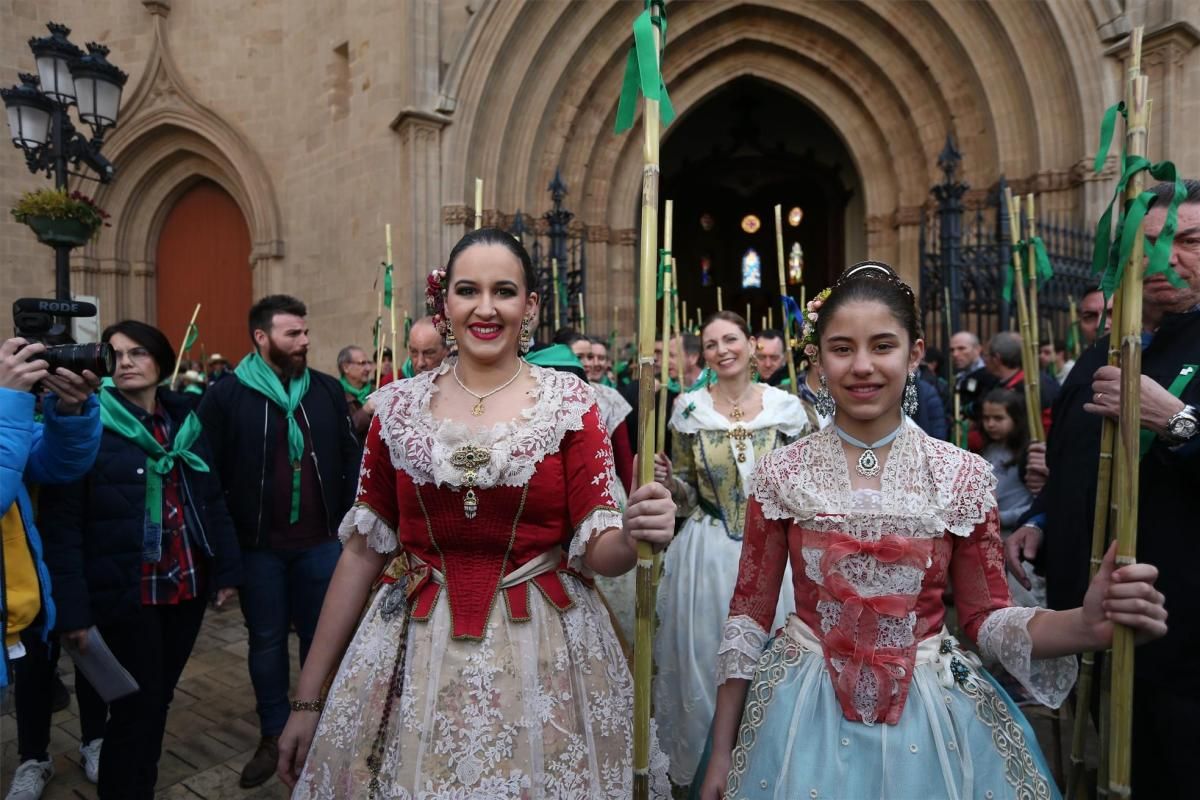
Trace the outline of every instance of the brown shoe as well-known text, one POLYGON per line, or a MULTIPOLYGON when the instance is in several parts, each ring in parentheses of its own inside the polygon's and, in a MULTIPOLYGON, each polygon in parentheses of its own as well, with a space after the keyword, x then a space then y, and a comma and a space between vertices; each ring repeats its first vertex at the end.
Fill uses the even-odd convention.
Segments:
POLYGON ((276 772, 278 757, 278 736, 263 736, 254 755, 242 770, 239 783, 242 788, 247 789, 256 787, 268 781, 276 772))

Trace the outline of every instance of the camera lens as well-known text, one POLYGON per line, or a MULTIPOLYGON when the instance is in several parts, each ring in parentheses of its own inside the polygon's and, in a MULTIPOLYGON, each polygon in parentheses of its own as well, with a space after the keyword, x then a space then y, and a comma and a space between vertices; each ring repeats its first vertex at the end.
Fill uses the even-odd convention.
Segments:
POLYGON ((80 375, 85 370, 89 370, 99 377, 109 376, 115 368, 115 357, 111 346, 106 343, 93 343, 91 344, 74 344, 49 347, 40 357, 49 364, 49 370, 52 374, 59 367, 80 375))

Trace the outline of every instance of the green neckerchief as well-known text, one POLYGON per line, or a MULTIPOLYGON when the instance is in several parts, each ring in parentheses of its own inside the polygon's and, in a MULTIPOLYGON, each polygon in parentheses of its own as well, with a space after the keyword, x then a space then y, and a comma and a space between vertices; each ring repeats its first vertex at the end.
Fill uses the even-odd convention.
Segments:
POLYGON ((353 387, 343 374, 340 379, 340 383, 347 394, 351 395, 360 406, 365 404, 372 391, 372 387, 370 383, 364 384, 364 386, 358 389, 353 387))
POLYGON ((100 391, 99 396, 102 426, 137 445, 147 454, 145 506, 147 516, 153 525, 161 527, 163 498, 162 491, 163 476, 168 475, 175 467, 178 459, 196 472, 209 472, 210 468, 200 457, 190 450, 202 432, 201 422, 195 412, 190 412, 175 434, 169 450, 159 443, 152 433, 124 404, 116 395, 115 391, 100 391))
POLYGON ((291 506, 289 521, 292 525, 299 520, 301 475, 301 461, 304 451, 304 437, 294 413, 310 387, 310 374, 307 368, 297 377, 291 379, 286 391, 280 378, 267 364, 257 352, 252 352, 239 363, 234 372, 241 383, 264 396, 284 411, 287 422, 287 437, 289 457, 293 470, 291 506))

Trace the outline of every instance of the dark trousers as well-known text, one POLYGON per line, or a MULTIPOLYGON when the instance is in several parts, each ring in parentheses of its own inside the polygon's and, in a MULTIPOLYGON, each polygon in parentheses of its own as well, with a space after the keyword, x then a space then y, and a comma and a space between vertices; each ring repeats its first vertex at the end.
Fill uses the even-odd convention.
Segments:
POLYGON ((244 582, 240 590, 240 605, 246 622, 249 638, 248 662, 263 736, 277 736, 282 732, 290 712, 288 697, 290 670, 288 646, 289 627, 294 626, 299 638, 301 666, 305 659, 314 634, 327 587, 341 552, 339 541, 333 539, 314 547, 296 550, 246 548, 242 553, 244 582))
MULTIPOLYGON (((21 763, 31 759, 41 761, 47 760, 51 726, 53 690, 60 650, 58 637, 52 634, 48 642, 43 641, 39 632, 28 629, 20 635, 27 654, 13 662, 15 702, 18 737, 18 752, 21 763)), ((105 704, 85 678, 76 670, 75 690, 78 705, 82 741, 86 743, 103 736, 106 712, 105 704)))
POLYGON ((1197 796, 1195 765, 1200 745, 1200 729, 1196 728, 1200 715, 1200 701, 1194 693, 1184 694, 1168 684, 1143 681, 1135 683, 1132 741, 1133 747, 1132 780, 1133 797, 1160 800, 1190 800, 1197 796))
POLYGON ((101 633, 114 655, 138 683, 140 691, 112 703, 101 754, 98 793, 101 800, 152 800, 169 706, 177 683, 197 638, 205 609, 205 599, 194 599, 175 605, 141 606, 138 612, 116 623, 100 627, 101 633))

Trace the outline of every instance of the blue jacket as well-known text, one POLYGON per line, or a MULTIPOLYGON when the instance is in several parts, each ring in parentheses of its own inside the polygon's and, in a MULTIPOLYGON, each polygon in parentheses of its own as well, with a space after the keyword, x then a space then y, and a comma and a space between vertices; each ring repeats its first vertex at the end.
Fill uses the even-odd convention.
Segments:
MULTIPOLYGON (((18 504, 25 532, 39 578, 42 605, 41 628, 44 637, 55 625, 55 611, 50 590, 50 579, 43 557, 42 543, 35 524, 33 508, 25 483, 52 484, 77 481, 90 470, 97 454, 101 435, 101 427, 98 402, 94 396, 88 399, 81 415, 61 417, 56 413, 57 398, 51 395, 43 402, 44 424, 34 421, 34 395, 0 387, 0 510, 6 513, 14 502, 18 504)), ((4 639, 3 623, 0 622, 0 648, 3 652, 4 668, 0 670, 0 688, 7 684, 8 666, 7 649, 2 646, 4 639)), ((0 620, 7 619, 3 606, 5 595, 0 590, 0 620)))
POLYGON ((916 413, 913 417, 915 422, 929 435, 935 438, 943 440, 947 440, 947 421, 944 407, 936 387, 925 380, 918 377, 916 384, 918 392, 918 408, 916 413))

